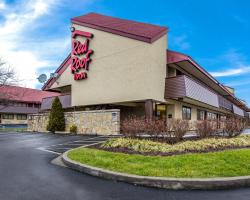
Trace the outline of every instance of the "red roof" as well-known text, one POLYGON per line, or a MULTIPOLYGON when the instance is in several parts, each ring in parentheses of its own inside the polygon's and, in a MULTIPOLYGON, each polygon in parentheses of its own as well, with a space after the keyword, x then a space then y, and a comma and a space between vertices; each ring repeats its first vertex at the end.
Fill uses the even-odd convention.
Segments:
POLYGON ((34 89, 16 86, 11 86, 3 85, 5 86, 0 86, 0 98, 2 99, 6 99, 15 101, 26 102, 32 102, 41 103, 43 98, 55 96, 59 96, 60 94, 60 93, 45 91, 34 89))
POLYGON ((115 34, 134 39, 150 43, 154 42, 162 36, 166 34, 168 28, 164 27, 150 24, 121 19, 103 15, 95 13, 90 13, 82 16, 71 18, 72 23, 78 24, 84 26, 103 31, 115 34))
POLYGON ((169 50, 167 50, 167 64, 174 63, 182 61, 189 61, 191 63, 199 70, 203 73, 205 74, 211 79, 218 84, 220 83, 209 73, 195 61, 189 56, 185 54, 182 53, 169 50))

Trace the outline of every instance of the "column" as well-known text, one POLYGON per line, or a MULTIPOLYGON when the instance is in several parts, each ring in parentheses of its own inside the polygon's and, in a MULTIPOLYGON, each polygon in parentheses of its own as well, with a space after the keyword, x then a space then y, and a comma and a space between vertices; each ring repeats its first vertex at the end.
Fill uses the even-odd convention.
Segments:
POLYGON ((153 118, 153 102, 150 98, 150 100, 146 100, 145 103, 145 115, 146 119, 151 121, 153 118))

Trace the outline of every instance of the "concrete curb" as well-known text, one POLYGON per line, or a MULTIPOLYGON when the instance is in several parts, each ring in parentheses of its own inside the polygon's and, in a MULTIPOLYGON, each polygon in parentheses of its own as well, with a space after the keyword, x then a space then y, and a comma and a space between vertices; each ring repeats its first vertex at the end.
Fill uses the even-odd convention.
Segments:
POLYGON ((178 190, 188 190, 192 189, 201 190, 224 189, 234 188, 241 187, 250 186, 250 176, 231 177, 211 178, 168 178, 158 177, 140 176, 123 173, 115 172, 108 170, 87 165, 74 161, 68 158, 67 155, 70 150, 62 154, 62 160, 65 165, 73 169, 90 175, 107 179, 129 183, 136 185, 140 185, 150 187, 169 189, 178 190))

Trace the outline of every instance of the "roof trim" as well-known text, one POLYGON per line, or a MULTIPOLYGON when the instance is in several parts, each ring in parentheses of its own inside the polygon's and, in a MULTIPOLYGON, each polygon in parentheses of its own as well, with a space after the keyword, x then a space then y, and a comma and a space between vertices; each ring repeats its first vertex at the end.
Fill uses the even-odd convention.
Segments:
POLYGON ((201 72, 205 75, 222 89, 229 95, 226 95, 232 98, 233 99, 229 99, 232 101, 232 100, 237 102, 236 105, 239 106, 243 107, 243 109, 247 109, 246 105, 229 91, 228 90, 227 88, 217 80, 208 72, 195 61, 194 60, 193 58, 185 54, 178 52, 170 50, 169 51, 168 49, 166 54, 170 53, 175 54, 176 57, 174 59, 174 56, 172 57, 167 56, 167 64, 172 64, 184 61, 188 61, 189 62, 194 66, 201 72))
MULTIPOLYGON (((139 22, 123 19, 113 17, 99 14, 95 13, 88 13, 88 14, 81 16, 75 17, 71 19, 71 22, 75 24, 91 28, 118 35, 129 38, 145 42, 150 43, 152 43, 160 38, 167 33, 168 29, 167 27, 159 26, 156 25, 139 22), (147 36, 126 31, 119 30, 115 28, 109 27, 102 25, 98 25, 93 22, 91 22, 83 21, 83 18, 80 18, 89 15, 93 15, 101 17, 110 18, 110 20, 119 20, 125 22, 125 20, 128 24, 135 23, 142 24, 150 26, 155 26, 155 28, 162 29, 157 32, 159 33, 155 33, 154 36, 147 36)), ((137 24, 133 25, 136 26, 136 25, 137 24)))
MULTIPOLYGON (((60 76, 67 68, 70 61, 71 63, 71 54, 69 54, 64 60, 58 68, 56 69, 55 73, 58 73, 60 76)), ((52 78, 48 79, 46 83, 43 85, 42 90, 47 90, 53 85, 57 78, 52 78)))
POLYGON ((181 56, 176 60, 174 60, 170 59, 167 55, 167 64, 175 63, 177 62, 184 61, 188 61, 192 64, 200 71, 207 76, 213 81, 217 84, 220 84, 218 80, 217 80, 208 72, 201 66, 191 57, 185 54, 178 52, 170 50, 167 50, 167 54, 168 52, 173 53, 179 56, 181 56))
POLYGON ((167 33, 167 30, 160 32, 159 33, 159 34, 152 38, 148 37, 141 36, 134 34, 127 33, 125 32, 119 31, 109 28, 107 28, 91 24, 80 22, 76 20, 72 19, 71 22, 75 24, 91 28, 98 30, 99 30, 121 36, 137 40, 149 43, 153 43, 154 42, 163 36, 167 33))

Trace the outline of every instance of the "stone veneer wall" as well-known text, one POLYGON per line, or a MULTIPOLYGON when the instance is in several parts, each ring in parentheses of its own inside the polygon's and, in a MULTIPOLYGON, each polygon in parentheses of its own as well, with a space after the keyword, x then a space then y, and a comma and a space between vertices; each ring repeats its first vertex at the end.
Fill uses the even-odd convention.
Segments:
MULTIPOLYGON (((86 111, 66 112, 64 113, 65 117, 65 120, 66 128, 65 132, 69 132, 69 131, 71 125, 76 125, 77 127, 78 134, 97 134, 104 135, 115 134, 119 134, 120 132, 120 110, 118 109, 114 109, 110 110, 100 110, 86 111)), ((49 114, 47 111, 46 113, 32 114, 28 116, 28 131, 43 132, 47 132, 46 127, 48 123, 49 114)))

